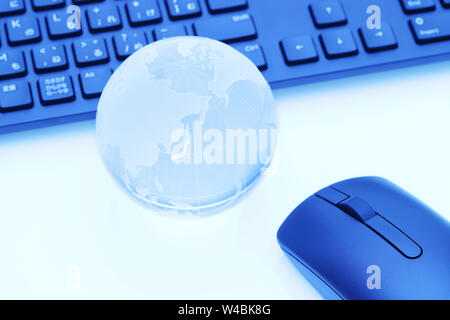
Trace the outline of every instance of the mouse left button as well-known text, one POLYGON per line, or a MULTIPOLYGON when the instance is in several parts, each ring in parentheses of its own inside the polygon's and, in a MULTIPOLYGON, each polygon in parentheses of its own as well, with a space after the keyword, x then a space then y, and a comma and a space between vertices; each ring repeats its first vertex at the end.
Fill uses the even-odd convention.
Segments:
POLYGON ((330 203, 334 205, 336 205, 343 201, 350 197, 349 196, 331 187, 327 187, 315 193, 315 195, 330 203))

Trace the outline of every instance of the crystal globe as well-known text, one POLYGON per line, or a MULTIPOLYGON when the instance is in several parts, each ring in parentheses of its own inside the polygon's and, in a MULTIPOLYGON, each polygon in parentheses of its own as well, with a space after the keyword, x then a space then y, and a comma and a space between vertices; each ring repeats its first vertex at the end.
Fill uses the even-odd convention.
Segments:
POLYGON ((199 37, 176 37, 155 42, 140 49, 121 64, 108 81, 99 101, 96 124, 99 149, 107 168, 123 187, 136 198, 151 206, 186 216, 201 216, 221 208, 244 193, 268 167, 275 149, 277 124, 275 102, 269 85, 254 64, 246 57, 231 47, 218 41, 199 37))

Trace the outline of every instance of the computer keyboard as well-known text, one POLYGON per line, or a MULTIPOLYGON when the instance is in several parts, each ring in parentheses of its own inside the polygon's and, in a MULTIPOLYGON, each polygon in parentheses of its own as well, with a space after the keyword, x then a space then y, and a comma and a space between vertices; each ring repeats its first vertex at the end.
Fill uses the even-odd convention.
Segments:
POLYGON ((195 35, 213 38, 228 43, 249 57, 262 72, 273 88, 287 86, 446 59, 450 58, 450 0, 207 0, 0 0, 0 133, 3 133, 78 120, 93 118, 101 92, 113 70, 132 53, 147 44, 167 37, 182 35, 195 35), (372 5, 380 7, 381 29, 367 28, 367 19, 373 14, 367 8, 372 5), (78 7, 80 11, 79 25, 73 18, 78 7))

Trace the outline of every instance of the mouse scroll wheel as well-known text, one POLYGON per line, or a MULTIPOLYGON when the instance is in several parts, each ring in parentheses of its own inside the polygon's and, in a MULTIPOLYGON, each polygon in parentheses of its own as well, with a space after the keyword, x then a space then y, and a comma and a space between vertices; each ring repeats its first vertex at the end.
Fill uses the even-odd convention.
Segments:
POLYGON ((367 202, 360 198, 356 197, 352 197, 338 204, 339 208, 361 222, 365 222, 372 218, 376 216, 376 212, 373 209, 367 202))
POLYGON ((375 210, 363 199, 356 197, 351 197, 337 204, 338 207, 345 212, 363 223, 388 242, 406 257, 411 259, 418 258, 422 253, 421 247, 407 235, 383 217, 375 212, 375 210))
POLYGON ((418 258, 422 253, 422 249, 414 240, 381 215, 375 211, 369 203, 362 198, 351 196, 332 187, 327 187, 316 193, 316 196, 324 200, 337 207, 344 212, 362 223, 399 251, 404 256, 411 259, 418 258))

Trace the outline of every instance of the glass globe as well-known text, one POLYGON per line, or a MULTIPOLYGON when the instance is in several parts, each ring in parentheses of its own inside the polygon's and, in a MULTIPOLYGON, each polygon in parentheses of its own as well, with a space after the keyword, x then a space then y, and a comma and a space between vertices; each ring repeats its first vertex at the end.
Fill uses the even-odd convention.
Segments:
POLYGON ((251 186, 268 166, 275 150, 277 127, 275 102, 269 85, 254 64, 246 57, 231 47, 218 41, 199 37, 176 37, 155 42, 146 46, 135 53, 120 65, 110 78, 100 98, 96 123, 99 148, 105 164, 114 177, 136 198, 151 206, 180 214, 202 215, 216 211, 240 196, 251 186))

